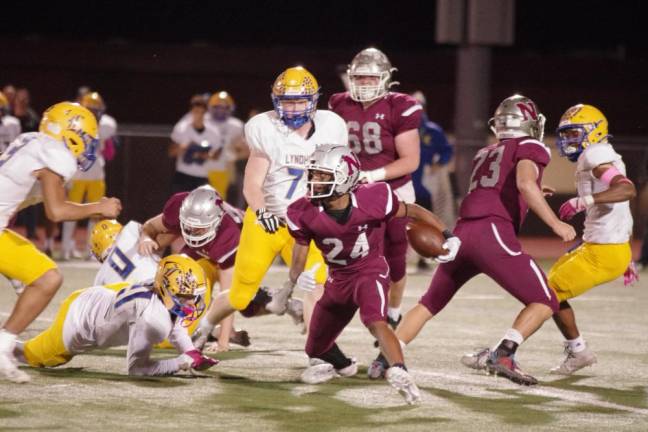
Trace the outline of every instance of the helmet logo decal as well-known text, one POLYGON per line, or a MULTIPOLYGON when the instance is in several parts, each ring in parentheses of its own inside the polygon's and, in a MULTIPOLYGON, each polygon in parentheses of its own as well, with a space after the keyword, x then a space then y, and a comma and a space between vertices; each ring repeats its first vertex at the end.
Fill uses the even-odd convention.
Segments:
POLYGON ((517 102, 517 106, 524 117, 524 120, 537 120, 538 116, 536 108, 534 104, 530 102, 517 102))
POLYGON ((352 176, 354 173, 354 169, 358 171, 360 171, 360 166, 357 160, 347 155, 342 155, 342 160, 346 162, 348 166, 349 176, 352 176))

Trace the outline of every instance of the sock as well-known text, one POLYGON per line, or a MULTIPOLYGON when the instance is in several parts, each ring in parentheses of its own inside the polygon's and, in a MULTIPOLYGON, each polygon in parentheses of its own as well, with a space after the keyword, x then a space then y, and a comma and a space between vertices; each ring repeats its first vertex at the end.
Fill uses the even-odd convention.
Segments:
POLYGON ((17 335, 14 334, 4 329, 0 329, 0 353, 8 353, 13 355, 13 351, 15 346, 17 335))
POLYGON ((352 360, 344 355, 344 354, 335 343, 328 351, 318 356, 317 357, 333 365, 335 369, 342 369, 347 367, 352 364, 352 360))
POLYGON ((503 338, 495 348, 496 355, 501 356, 509 356, 514 355, 518 347, 524 340, 523 336, 515 329, 512 328, 507 330, 503 338))
POLYGON ((75 249, 75 244, 73 238, 74 233, 76 226, 76 221, 67 221, 63 222, 62 233, 62 249, 64 254, 69 254, 75 249))
POLYGON ((584 340, 580 334, 577 338, 569 340, 565 340, 570 350, 574 353, 582 352, 586 349, 586 345, 584 340))
POLYGON ((388 307, 388 309, 387 314, 390 319, 394 321, 398 321, 401 315, 401 308, 399 307, 394 308, 390 307, 388 307))

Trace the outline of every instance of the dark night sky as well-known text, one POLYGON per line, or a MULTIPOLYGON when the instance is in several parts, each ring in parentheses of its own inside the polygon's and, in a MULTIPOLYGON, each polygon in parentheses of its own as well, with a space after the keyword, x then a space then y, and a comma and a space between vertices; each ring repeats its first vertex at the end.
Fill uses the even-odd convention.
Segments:
MULTIPOLYGON (((357 47, 374 44, 390 49, 424 48, 434 45, 435 1, 378 2, 358 1, 278 1, 162 1, 156 2, 140 1, 56 2, 41 4, 24 1, 2 6, 1 33, 13 37, 68 39, 84 38, 105 41, 123 40, 128 41, 188 43, 199 42, 221 45, 282 45, 286 46, 357 47)), ((624 48, 630 55, 647 50, 648 38, 643 17, 639 10, 640 1, 545 1, 517 0, 516 7, 515 48, 538 50, 594 50, 613 51, 624 48)))

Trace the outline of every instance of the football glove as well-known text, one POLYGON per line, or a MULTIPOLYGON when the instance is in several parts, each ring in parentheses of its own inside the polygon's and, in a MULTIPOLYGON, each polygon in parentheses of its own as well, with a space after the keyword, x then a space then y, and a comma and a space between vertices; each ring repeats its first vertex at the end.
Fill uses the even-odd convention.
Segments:
POLYGON ((275 233, 283 224, 277 216, 268 211, 264 208, 259 208, 256 212, 257 221, 263 228, 267 233, 275 233))
POLYGON ((305 270, 299 275, 295 284, 296 287, 308 292, 312 292, 316 287, 317 283, 315 277, 315 275, 321 264, 316 262, 309 270, 305 270))
POLYGON ((211 357, 205 356, 198 350, 194 349, 186 352, 180 356, 180 370, 194 370, 201 371, 206 370, 218 364, 218 360, 212 359, 211 357))
POLYGON ((439 256, 433 259, 439 263, 446 263, 454 260, 457 254, 461 244, 461 240, 455 236, 451 236, 453 237, 449 237, 443 245, 444 248, 448 250, 447 254, 439 256))
POLYGON ((562 204, 559 210, 559 216, 561 220, 566 221, 570 220, 577 214, 585 210, 594 203, 593 197, 590 195, 583 197, 578 197, 572 198, 562 204))

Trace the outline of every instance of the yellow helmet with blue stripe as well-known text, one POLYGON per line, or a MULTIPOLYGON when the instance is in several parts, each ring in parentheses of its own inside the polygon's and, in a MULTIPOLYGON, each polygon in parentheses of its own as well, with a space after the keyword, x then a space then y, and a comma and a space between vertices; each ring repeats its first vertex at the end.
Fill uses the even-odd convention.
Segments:
POLYGON ((316 111, 320 88, 316 79, 308 70, 301 66, 285 69, 276 79, 272 88, 272 99, 275 110, 283 123, 292 129, 297 129, 308 122, 312 117, 316 111), (299 106, 299 109, 287 109, 282 102, 291 101, 296 104, 300 101, 305 102, 304 107, 299 106))
POLYGON ((558 136, 557 141, 557 145, 561 155, 566 157, 572 162, 576 161, 584 149, 589 145, 607 141, 610 136, 608 132, 608 121, 600 110, 593 106, 584 104, 578 104, 571 107, 562 115, 556 132, 558 136))

